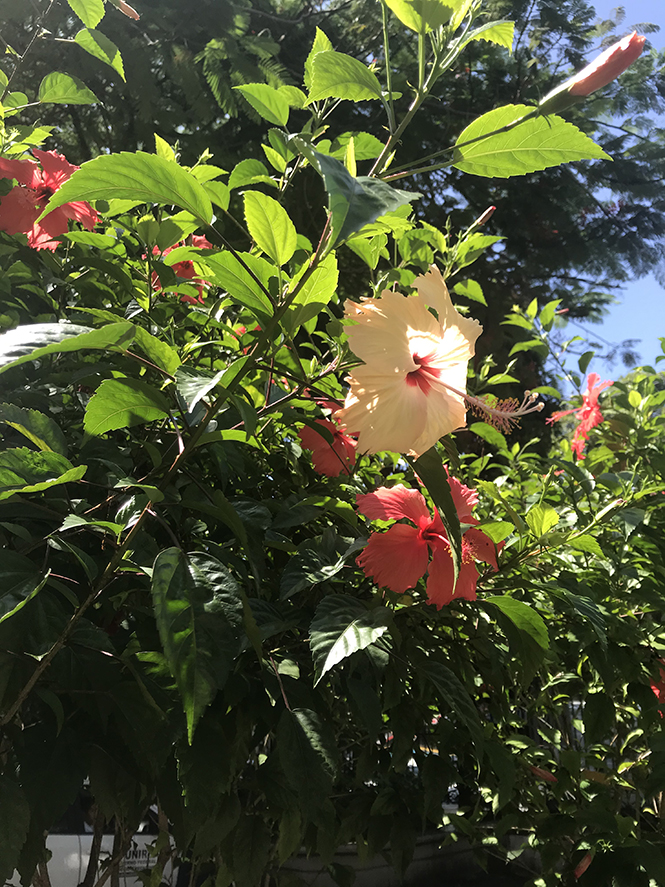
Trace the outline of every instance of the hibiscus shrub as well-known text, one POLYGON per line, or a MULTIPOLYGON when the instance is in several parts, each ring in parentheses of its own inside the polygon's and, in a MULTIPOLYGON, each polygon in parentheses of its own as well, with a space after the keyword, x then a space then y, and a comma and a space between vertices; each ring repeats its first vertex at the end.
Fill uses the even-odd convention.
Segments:
MULTIPOLYGON (((154 152, 104 154, 75 169, 55 151, 43 151, 39 120, 3 128, 0 207, 2 442, 0 454, 0 879, 44 877, 45 838, 84 784, 93 794, 94 831, 115 830, 114 856, 96 884, 114 876, 148 807, 158 805, 155 885, 168 860, 192 862, 192 883, 247 886, 301 884, 288 861, 301 850, 318 856, 338 884, 351 883, 352 873, 334 858, 337 846, 354 841, 361 862, 383 852, 400 873, 407 869, 420 833, 439 830, 442 843, 467 840, 483 865, 520 856, 531 884, 665 884, 661 800, 665 785, 662 704, 664 529, 663 383, 656 371, 645 367, 610 385, 591 373, 581 403, 551 414, 556 442, 549 453, 542 395, 557 396, 552 386, 522 395, 517 377, 474 358, 480 286, 458 276, 499 239, 482 231, 491 211, 459 233, 437 231, 412 212, 418 194, 394 187, 423 164, 397 167, 400 140, 434 82, 475 38, 509 44, 510 22, 481 23, 479 4, 418 7, 390 2, 401 23, 417 32, 422 51, 409 108, 397 120, 390 83, 359 61, 336 52, 320 29, 307 62, 303 89, 249 83, 241 89, 253 111, 271 125, 262 160, 243 157, 228 174, 207 154, 188 165, 159 137, 154 152), (293 175, 320 175, 329 205, 307 230, 297 230, 282 201, 293 175), (386 111, 387 132, 334 133, 334 103, 372 101, 386 111), (344 274, 351 256, 367 266, 365 289, 345 301, 344 274)), ((504 177, 604 155, 585 135, 548 110, 513 105, 489 112, 462 131, 454 150, 431 159, 431 171, 452 164, 463 172, 504 177)), ((543 357, 556 322, 556 302, 505 319, 532 337, 514 347, 543 357)), ((600 86, 629 63, 642 42, 633 37, 572 82, 600 86)), ((95 101, 82 84, 59 72, 44 79, 38 101, 95 101)), ((30 98, 11 92, 5 117, 30 112, 30 98)), ((568 86, 555 92, 558 111, 582 95, 568 86)), ((86 885, 95 883, 99 846, 93 842, 86 885)))

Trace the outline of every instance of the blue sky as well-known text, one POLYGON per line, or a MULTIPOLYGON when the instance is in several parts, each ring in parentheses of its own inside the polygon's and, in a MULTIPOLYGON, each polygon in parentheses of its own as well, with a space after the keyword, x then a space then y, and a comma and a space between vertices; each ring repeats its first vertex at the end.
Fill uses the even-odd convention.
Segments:
MULTIPOLYGON (((627 285, 617 297, 620 303, 611 308, 602 325, 592 324, 587 325, 590 338, 599 337, 614 344, 625 339, 636 339, 635 351, 640 355, 639 363, 654 365, 655 357, 662 353, 658 337, 665 337, 665 290, 650 274, 627 285)), ((661 26, 661 32, 648 35, 649 42, 658 49, 665 48, 665 0, 627 0, 623 5, 627 14, 617 32, 623 35, 629 26, 643 22, 651 22, 661 26)), ((604 375, 603 379, 621 375, 627 371, 619 360, 613 365, 595 359, 590 368, 604 375)), ((604 18, 614 17, 612 11, 616 9, 618 4, 609 0, 597 0, 593 4, 598 16, 604 18)), ((572 332, 582 332, 578 326, 567 328, 572 332)), ((661 362, 659 369, 665 368, 661 362)))

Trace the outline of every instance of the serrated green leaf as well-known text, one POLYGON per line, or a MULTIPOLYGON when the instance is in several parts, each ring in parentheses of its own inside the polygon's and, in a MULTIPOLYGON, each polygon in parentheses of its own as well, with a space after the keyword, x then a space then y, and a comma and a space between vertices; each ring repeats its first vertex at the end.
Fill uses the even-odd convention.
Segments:
POLYGON ((473 30, 462 43, 462 47, 472 41, 479 40, 484 40, 506 48, 512 53, 514 37, 514 22, 510 21, 496 21, 489 22, 473 30))
POLYGON ((10 618, 18 611, 42 589, 48 577, 43 573, 27 558, 13 551, 2 549, 0 553, 0 623, 10 618))
POLYGON ((364 604, 348 595, 329 594, 320 602, 310 628, 310 644, 317 674, 316 684, 332 668, 344 659, 372 644, 388 630, 392 617, 391 611, 383 607, 368 609, 364 604))
MULTIPOLYGON (((318 264, 296 296, 286 317, 284 323, 290 333, 294 333, 299 326, 316 317, 328 305, 336 290, 338 281, 338 270, 336 258, 333 253, 329 253, 322 262, 318 264)), ((298 278, 294 278, 292 286, 297 285, 298 278)))
POLYGON ((339 767, 339 753, 336 746, 333 732, 315 711, 300 708, 292 711, 284 710, 280 718, 277 733, 277 748, 280 762, 289 782, 299 792, 301 804, 307 814, 317 810, 329 795, 333 778, 339 767))
POLYGON ((555 115, 544 117, 533 117, 516 124, 521 118, 533 113, 533 109, 524 105, 507 105, 484 114, 465 129, 458 138, 454 150, 453 165, 464 172, 480 176, 503 178, 530 173, 569 162, 587 159, 611 159, 606 153, 574 125, 555 115), (505 132, 497 131, 515 124, 505 132))
POLYGON ((122 56, 117 46, 107 37, 101 32, 94 29, 86 28, 78 32, 74 38, 75 42, 90 55, 106 64, 118 73, 122 80, 126 81, 122 56))
POLYGON ((239 304, 244 306, 257 315, 259 319, 272 316, 273 310, 271 303, 258 283, 241 263, 240 258, 253 271, 261 283, 267 285, 270 275, 274 270, 272 266, 264 260, 248 253, 238 253, 239 258, 229 252, 225 251, 206 258, 205 263, 212 273, 210 277, 211 281, 227 292, 231 298, 239 304))
POLYGON ((0 373, 26 362, 38 359, 49 354, 72 352, 89 349, 111 349, 127 347, 133 340, 135 331, 133 324, 126 322, 119 322, 95 329, 73 324, 34 324, 21 326, 0 335, 0 373))
POLYGON ((301 109, 305 107, 307 103, 307 97, 304 92, 295 86, 287 85, 283 85, 277 90, 280 96, 286 99, 290 107, 301 109))
POLYGON ((387 5, 400 21, 410 29, 418 33, 422 32, 424 23, 426 31, 438 28, 448 23, 453 13, 452 3, 441 0, 385 0, 387 5))
POLYGON ((487 303, 480 284, 473 280, 467 279, 458 282, 453 288, 453 292, 470 300, 479 302, 484 305, 487 305, 487 303))
POLYGON ((231 173, 228 180, 228 188, 231 190, 247 186, 253 184, 266 184, 277 188, 277 183, 271 177, 267 168, 260 160, 249 158, 239 162, 234 168, 231 173))
POLYGON ((0 842, 0 883, 4 884, 10 880, 19 861, 19 856, 27 836, 30 820, 30 808, 29 803, 20 785, 8 776, 0 775, 0 834, 3 838, 0 842))
POLYGON ((585 552, 601 558, 605 556, 598 542, 595 537, 588 535, 581 535, 569 539, 569 545, 574 549, 581 552, 585 552))
POLYGON ((54 192, 42 214, 42 217, 58 207, 73 201, 84 200, 104 200, 119 199, 178 206, 191 213, 207 225, 212 219, 212 206, 203 186, 188 172, 177 164, 156 155, 143 152, 122 152, 117 154, 101 155, 85 163, 54 192))
POLYGON ((155 364, 171 374, 175 373, 181 363, 180 359, 176 351, 164 341, 149 333, 141 327, 137 326, 134 331, 135 339, 136 343, 148 358, 155 364))
POLYGON ((95 29, 104 16, 105 9, 103 0, 67 0, 70 7, 81 20, 86 27, 95 29))
POLYGON ((233 883, 239 887, 259 887, 263 882, 265 870, 268 864, 271 847, 271 834, 262 816, 257 814, 246 814, 240 818, 239 824, 233 834, 233 870, 234 876, 233 883))
POLYGON ((544 503, 540 503, 533 506, 526 514, 526 521, 533 534, 539 538, 546 534, 550 530, 559 522, 559 515, 553 507, 544 503))
POLYGON ((468 429, 472 434, 475 434, 488 442, 492 446, 496 447, 500 450, 505 450, 507 447, 506 437, 500 431, 488 423, 482 422, 475 422, 470 425, 468 429))
POLYGON ((285 158, 276 150, 270 146, 264 144, 261 146, 268 161, 278 173, 282 174, 286 169, 287 162, 285 158))
POLYGON ((234 87, 241 92, 247 101, 261 117, 278 126, 286 126, 290 111, 290 107, 288 99, 276 89, 265 83, 252 83, 234 87))
POLYGON ((472 699, 462 682, 452 670, 442 663, 431 659, 423 655, 418 655, 414 663, 420 675, 430 681, 439 695, 456 714, 467 728, 478 751, 483 747, 483 733, 481 721, 472 699))
POLYGON ((258 191, 249 191, 244 194, 245 221, 250 234, 261 250, 280 266, 286 264, 292 257, 297 245, 297 232, 286 211, 276 200, 258 191))
POLYGON ((79 79, 60 72, 52 72, 44 77, 40 84, 38 95, 39 102, 43 103, 66 104, 95 104, 99 101, 93 92, 79 79))
POLYGON ((22 409, 12 404, 0 403, 0 422, 8 425, 21 433, 40 449, 55 452, 67 456, 67 442, 60 428, 52 419, 39 411, 22 409))
POLYGON ((328 37, 321 29, 317 27, 312 47, 305 62, 304 71, 304 84, 307 90, 311 90, 312 78, 312 67, 315 56, 322 51, 328 51, 332 50, 332 44, 328 37))
POLYGON ((64 456, 51 451, 36 452, 27 448, 13 448, 0 453, 0 501, 19 493, 38 492, 63 483, 73 482, 82 478, 87 470, 85 465, 74 468, 64 456))
POLYGON ((131 427, 164 418, 168 415, 169 404, 162 394, 152 386, 138 380, 126 378, 127 379, 111 379, 103 381, 87 405, 84 420, 84 431, 91 436, 99 436, 115 429, 131 427))
POLYGON ((377 78, 363 63, 348 55, 331 50, 317 52, 312 61, 312 83, 309 95, 309 103, 327 98, 334 98, 358 101, 382 98, 382 88, 377 78))
POLYGON ((199 718, 216 693, 225 683, 234 660, 239 653, 243 613, 240 588, 225 566, 215 559, 200 553, 186 555, 181 549, 171 548, 160 552, 153 566, 152 593, 156 621, 167 662, 176 681, 186 717, 190 744, 199 718))
POLYGON ((544 650, 549 649, 549 637, 546 625, 539 613, 523 602, 509 596, 490 596, 485 598, 484 602, 497 607, 519 629, 529 634, 536 643, 544 650))

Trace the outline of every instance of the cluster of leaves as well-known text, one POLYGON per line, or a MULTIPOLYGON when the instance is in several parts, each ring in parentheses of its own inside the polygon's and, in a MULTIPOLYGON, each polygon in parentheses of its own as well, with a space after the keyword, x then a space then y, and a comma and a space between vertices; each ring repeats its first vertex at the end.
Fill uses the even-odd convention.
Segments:
MULTIPOLYGON (((303 88, 260 82, 240 85, 239 94, 270 127, 261 160, 246 157, 226 172, 205 152, 193 166, 182 165, 174 147, 157 137, 155 151, 104 154, 88 162, 56 191, 45 211, 78 199, 93 202, 104 220, 96 232, 71 231, 56 252, 34 252, 19 237, 1 237, 3 447, 0 453, 0 827, 0 880, 17 868, 25 885, 47 857, 44 838, 86 782, 95 798, 98 828, 113 822, 117 854, 98 883, 111 876, 150 804, 158 803, 162 826, 160 864, 173 852, 215 885, 298 884, 288 860, 304 846, 344 885, 352 875, 333 859, 338 845, 354 841, 362 861, 384 852, 404 872, 422 831, 452 826, 448 838, 469 837, 482 859, 506 857, 506 837, 520 834, 541 852, 543 885, 569 880, 588 852, 594 857, 580 884, 665 882, 658 799, 665 785, 659 710, 651 688, 662 638, 662 380, 650 370, 613 387, 605 422, 582 467, 563 445, 547 459, 481 421, 470 425, 481 448, 448 438, 414 464, 393 453, 358 457, 353 474, 321 479, 300 446, 297 429, 322 415, 316 401, 344 398, 344 371, 353 364, 343 333, 338 261, 350 251, 366 265, 366 291, 410 284, 434 259, 468 312, 485 301, 481 285, 464 271, 496 240, 472 225, 458 235, 412 218, 410 204, 418 195, 392 187, 409 172, 390 164, 407 124, 395 118, 393 92, 370 67, 335 50, 320 30, 306 61, 303 88), (354 510, 355 497, 385 483, 422 486, 454 532, 444 463, 481 492, 482 529, 503 548, 500 572, 481 577, 479 602, 456 601, 437 613, 419 588, 404 596, 374 588, 354 562, 370 531, 354 510), (387 114, 388 143, 358 129, 331 138, 325 122, 334 104, 373 102, 387 114), (288 209, 289 186, 300 175, 321 180, 328 208, 306 227, 288 209), (310 110, 297 136, 286 129, 294 114, 310 110), (444 814, 452 785, 460 788, 457 812, 444 814), (194 232, 204 231, 211 248, 193 246, 194 232)), ((570 123, 515 105, 491 112, 466 127, 442 162, 476 175, 509 176, 604 153, 570 123)), ((479 21, 473 3, 395 3, 389 7, 418 38, 423 60, 412 96, 413 117, 454 55, 477 39, 508 44, 511 24, 479 21)), ((514 350, 543 351, 557 305, 550 303, 507 318, 532 336, 514 350)), ((471 374, 476 395, 517 379, 486 360, 471 374)), ((6 126, 2 149, 18 156, 45 133, 6 126)), ((70 6, 88 15, 89 0, 70 6)))

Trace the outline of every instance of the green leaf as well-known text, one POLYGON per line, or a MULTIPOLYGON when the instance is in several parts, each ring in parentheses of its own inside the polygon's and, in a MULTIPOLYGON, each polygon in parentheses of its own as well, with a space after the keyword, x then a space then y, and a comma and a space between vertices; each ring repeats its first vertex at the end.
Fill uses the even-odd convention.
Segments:
POLYGON ((602 691, 588 695, 584 701, 582 715, 584 726, 585 741, 589 743, 603 743, 610 744, 614 730, 615 714, 615 708, 611 697, 602 691))
POLYGON ((91 104, 98 103, 98 98, 79 79, 60 72, 54 72, 45 76, 40 85, 38 93, 38 100, 42 103, 69 104, 91 104))
POLYGON ((240 188, 252 184, 267 184, 273 187, 277 187, 277 182, 271 177, 267 168, 260 160, 249 158, 239 162, 234 168, 229 176, 228 187, 231 190, 240 188))
POLYGON ((27 448, 13 448, 0 453, 0 500, 6 499, 17 493, 25 493, 42 491, 56 485, 80 480, 88 469, 85 465, 74 468, 66 458, 54 452, 36 452, 27 448))
POLYGON ((285 98, 291 108, 302 109, 307 105, 307 97, 304 92, 295 86, 287 85, 283 85, 278 90, 279 96, 285 98))
POLYGON ((490 445, 495 447, 500 450, 507 450, 507 444, 505 436, 497 429, 488 423, 482 422, 475 422, 470 425, 468 429, 469 431, 487 441, 490 445))
POLYGON ((307 588, 314 586, 330 579, 342 570, 345 564, 343 556, 333 562, 322 552, 309 548, 305 548, 291 557, 282 574, 280 582, 280 598, 285 599, 307 588))
POLYGON ((331 237, 329 242, 331 247, 335 246, 344 241, 367 225, 373 223, 380 217, 416 199, 420 194, 415 192, 409 193, 393 188, 384 182, 375 178, 363 177, 354 178, 339 160, 314 150, 308 143, 298 137, 292 137, 291 142, 308 160, 322 177, 328 196, 328 208, 331 215, 331 237))
MULTIPOLYGON (((330 302, 337 288, 338 278, 338 270, 336 258, 333 253, 329 253, 322 262, 318 264, 296 296, 285 319, 284 324, 292 335, 297 330, 299 326, 318 316, 330 302)), ((292 281, 292 287, 297 284, 299 276, 292 281)), ((309 267, 305 264, 303 271, 309 267)))
POLYGON ((51 418, 36 410, 27 410, 11 404, 0 403, 0 422, 8 425, 21 433, 40 449, 55 452, 67 456, 67 445, 65 437, 59 427, 51 418))
POLYGON ((197 553, 188 555, 176 547, 160 552, 153 566, 152 593, 156 621, 167 662, 176 682, 186 716, 188 736, 191 745, 196 723, 219 689, 224 686, 235 658, 239 655, 242 620, 242 604, 239 586, 224 565, 208 555, 197 553))
POLYGON ((190 413, 199 401, 215 388, 226 371, 226 367, 215 374, 204 370, 195 370, 188 366, 181 366, 176 373, 176 389, 185 402, 190 413))
POLYGON ((0 552, 0 624, 8 619, 18 611, 41 590, 45 583, 47 578, 29 559, 17 553, 3 549, 0 552))
POLYGON ((332 44, 328 37, 321 29, 317 27, 314 40, 309 54, 305 62, 304 79, 304 84, 307 90, 311 90, 312 78, 312 71, 313 61, 316 55, 323 51, 328 51, 332 50, 332 44))
POLYGON ((271 265, 264 260, 247 253, 238 253, 239 258, 227 251, 225 251, 205 258, 205 265, 213 271, 211 281, 226 291, 235 302, 250 309, 259 319, 271 317, 273 313, 272 305, 259 284, 241 263, 241 258, 265 286, 273 269, 271 265))
POLYGON ((453 292, 466 298, 473 301, 479 302, 484 305, 487 305, 487 303, 480 284, 473 280, 467 279, 459 282, 453 287, 453 292))
POLYGON ((191 213, 207 225, 212 220, 212 206, 203 186, 188 172, 177 164, 156 155, 143 152, 122 152, 115 154, 101 155, 85 163, 66 181, 59 187, 49 201, 40 218, 60 206, 73 201, 124 199, 166 205, 176 205, 191 213))
POLYGON ((112 379, 103 381, 87 405, 84 420, 84 429, 90 436, 99 436, 111 430, 142 424, 166 417, 168 414, 169 404, 162 394, 155 388, 139 380, 127 379, 112 379))
POLYGON ((264 881, 265 871, 268 864, 271 847, 271 835, 262 815, 256 814, 246 814, 240 818, 240 822, 233 835, 233 882, 236 887, 259 887, 264 881))
POLYGON ((526 521, 533 534, 539 538, 543 536, 559 522, 559 516, 554 508, 544 503, 539 503, 531 508, 526 515, 526 521))
POLYGON ((483 40, 494 43, 507 49, 512 52, 514 37, 514 22, 508 21, 493 21, 480 26, 469 33, 463 42, 462 47, 475 40, 483 40))
POLYGON ((569 545, 575 550, 588 553, 601 558, 605 557, 604 553, 595 537, 588 535, 579 535, 568 540, 569 545))
POLYGON ((382 95, 381 85, 377 78, 363 63, 352 57, 332 50, 317 52, 312 61, 312 83, 309 95, 309 103, 327 98, 334 98, 358 101, 373 99, 381 99, 382 95))
POLYGON ((433 660, 423 655, 419 655, 414 661, 418 674, 430 681, 437 692, 466 726, 478 750, 483 746, 483 730, 479 716, 472 699, 465 687, 455 673, 444 664, 433 660))
POLYGON ((459 575, 460 566, 462 561, 462 537, 460 523, 452 496, 447 474, 441 457, 434 446, 415 460, 406 457, 427 490, 438 510, 450 541, 450 552, 453 564, 455 584, 459 575))
POLYGON ((569 162, 587 159, 611 159, 606 153, 574 125, 555 115, 544 117, 533 117, 520 123, 515 123, 527 115, 533 113, 533 108, 523 105, 507 105, 484 114, 467 127, 458 138, 455 146, 453 165, 464 172, 487 177, 505 178, 530 173, 569 162), (497 131, 517 124, 503 133, 497 131))
POLYGON ((290 107, 288 99, 276 89, 265 83, 253 83, 233 88, 241 92, 247 101, 261 117, 278 126, 286 126, 290 111, 290 107))
POLYGON ((392 620, 392 613, 386 607, 379 607, 368 610, 365 604, 348 595, 332 594, 326 596, 318 606, 310 628, 310 643, 317 676, 316 684, 332 668, 344 659, 372 644, 387 631, 392 620))
POLYGON ((544 650, 549 649, 549 636, 544 620, 533 608, 523 602, 509 596, 492 596, 485 598, 485 602, 497 607, 504 615, 508 617, 518 629, 527 633, 544 650))
POLYGON ((180 359, 176 351, 165 342, 149 333, 141 327, 136 326, 134 331, 135 339, 137 344, 149 360, 169 373, 173 375, 181 364, 180 359))
POLYGON ((130 322, 119 322, 95 329, 77 325, 48 323, 21 326, 0 335, 0 373, 26 362, 38 359, 49 354, 72 352, 88 349, 122 348, 128 346, 134 338, 135 328, 130 322))
POLYGON ((0 775, 0 834, 3 838, 0 842, 0 883, 4 884, 10 880, 18 863, 20 852, 27 837, 30 820, 30 806, 20 785, 8 776, 0 775))
POLYGON ((103 0, 67 0, 70 7, 81 20, 86 27, 95 29, 104 16, 105 12, 104 4, 103 0))
POLYGON ((244 194, 245 219, 250 234, 261 250, 280 266, 286 264, 290 259, 295 251, 297 243, 297 232, 286 211, 276 200, 258 191, 249 191, 244 194))
POLYGON ((415 32, 420 33, 423 29, 423 23, 427 31, 437 28, 448 23, 453 13, 452 4, 446 3, 442 0, 386 0, 387 5, 402 23, 415 32))
POLYGON ((228 209, 230 201, 230 193, 228 185, 218 181, 204 182, 203 186, 211 201, 214 205, 219 206, 224 212, 228 209))
POLYGON ((333 779, 339 769, 339 754, 332 730, 324 723, 315 711, 299 708, 292 711, 284 710, 280 718, 277 731, 277 746, 280 762, 289 782, 299 792, 301 804, 307 814, 318 809, 329 795, 333 779))
POLYGON ((122 80, 126 81, 122 56, 117 46, 101 32, 93 29, 86 28, 78 32, 74 38, 75 42, 90 55, 105 63, 118 73, 122 80))

